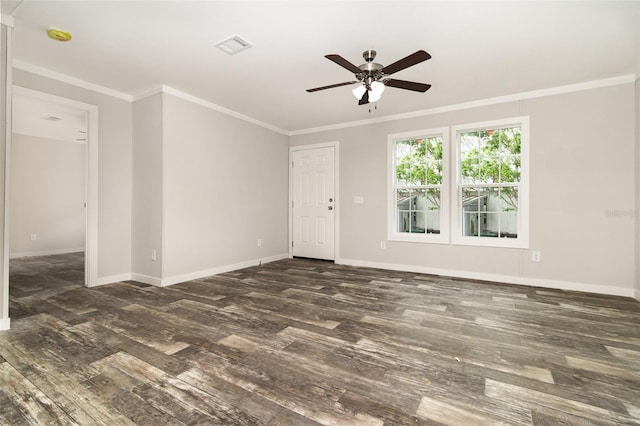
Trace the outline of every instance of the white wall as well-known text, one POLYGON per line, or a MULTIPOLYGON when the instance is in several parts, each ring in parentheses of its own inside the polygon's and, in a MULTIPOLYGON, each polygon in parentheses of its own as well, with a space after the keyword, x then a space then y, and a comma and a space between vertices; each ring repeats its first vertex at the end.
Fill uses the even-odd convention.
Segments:
POLYGON ((164 212, 163 223, 163 276, 168 283, 183 281, 189 277, 204 276, 231 267, 287 256, 288 156, 288 137, 275 132, 165 93, 163 99, 164 144, 163 193, 164 212), (262 247, 257 247, 257 239, 262 239, 262 247))
POLYGON ((422 271, 431 271, 463 276, 615 294, 632 295, 634 286, 634 216, 615 213, 633 211, 635 203, 634 182, 634 84, 623 85, 493 105, 408 119, 294 136, 289 140, 292 146, 339 140, 340 144, 340 230, 341 262, 422 271), (530 249, 542 251, 542 262, 532 262, 530 250, 396 242, 386 242, 387 250, 380 250, 380 241, 386 240, 387 170, 387 134, 513 117, 529 114, 531 126, 530 249), (357 205, 352 203, 354 195, 364 196, 365 204, 357 205))
POLYGON ((634 181, 636 186, 635 189, 635 227, 635 254, 634 258, 635 264, 635 298, 640 300, 640 79, 635 80, 635 168, 635 177, 634 181))
POLYGON ((84 210, 85 192, 85 161, 86 145, 72 142, 48 139, 14 133, 12 137, 10 192, 10 257, 64 253, 76 251, 84 251, 85 239, 85 214, 84 210), (37 234, 37 241, 30 240, 31 234, 37 234))
POLYGON ((132 271, 136 279, 157 283, 162 279, 162 170, 163 166, 162 145, 163 122, 162 111, 162 95, 158 94, 136 101, 133 106, 133 168, 132 233, 132 271), (157 260, 153 261, 150 254, 153 249, 157 254, 157 260))
POLYGON ((101 283, 119 279, 131 273, 131 233, 132 149, 132 106, 131 102, 14 68, 13 81, 15 85, 97 106, 99 110, 98 223, 98 278, 101 283))
POLYGON ((132 275, 134 279, 156 285, 167 285, 287 256, 288 154, 288 137, 170 94, 159 93, 134 102, 133 111, 133 252, 132 275), (156 261, 151 259, 151 250, 156 251, 156 261), (262 239, 262 247, 257 246, 257 239, 262 239))

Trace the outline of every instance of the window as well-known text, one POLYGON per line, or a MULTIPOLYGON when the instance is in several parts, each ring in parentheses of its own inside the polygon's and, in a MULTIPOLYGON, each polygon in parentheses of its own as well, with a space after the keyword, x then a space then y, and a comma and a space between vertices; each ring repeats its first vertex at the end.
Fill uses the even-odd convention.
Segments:
POLYGON ((448 180, 448 129, 436 129, 434 130, 389 135, 390 183, 388 239, 406 241, 448 242, 449 237, 448 180))
POLYGON ((388 203, 388 240, 504 247, 528 248, 529 213, 528 182, 529 117, 515 117, 502 120, 445 128, 388 135, 389 176, 388 203), (455 155, 450 161, 450 145, 454 149, 455 155), (449 133, 455 139, 449 143, 449 133))
POLYGON ((464 244, 509 247, 528 247, 528 117, 517 118, 455 127, 456 153, 455 175, 457 184, 454 206, 454 228, 452 236, 453 243, 464 244))

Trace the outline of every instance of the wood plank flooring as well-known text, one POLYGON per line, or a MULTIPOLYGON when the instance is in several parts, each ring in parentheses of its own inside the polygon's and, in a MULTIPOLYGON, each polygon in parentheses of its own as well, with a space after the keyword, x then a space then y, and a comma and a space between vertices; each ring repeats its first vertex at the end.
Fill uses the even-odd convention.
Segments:
POLYGON ((11 260, 11 330, 0 333, 0 424, 209 425, 558 425, 603 425, 640 424, 640 303, 631 299, 344 266, 322 261, 290 259, 163 288, 125 282, 90 289, 82 286, 82 254, 11 260))

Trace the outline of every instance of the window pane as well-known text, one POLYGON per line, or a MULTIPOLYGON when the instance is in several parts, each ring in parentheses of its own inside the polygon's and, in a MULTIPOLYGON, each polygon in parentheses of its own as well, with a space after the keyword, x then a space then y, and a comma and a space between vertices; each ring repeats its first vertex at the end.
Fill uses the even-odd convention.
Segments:
POLYGON ((396 185, 405 186, 440 185, 442 182, 443 139, 440 135, 436 137, 422 138, 413 138, 394 142, 395 144, 396 185))
POLYGON ((427 197, 427 192, 434 190, 419 189, 409 190, 405 189, 397 190, 397 218, 396 231, 402 233, 425 233, 427 226, 427 217, 426 212, 439 211, 440 210, 433 210, 437 203, 439 209, 439 191, 437 191, 437 200, 431 192, 427 197))
POLYGON ((444 180, 444 136, 416 136, 403 139, 393 139, 393 150, 395 190, 395 232, 410 234, 439 234, 441 229, 441 192, 440 188, 444 180))
POLYGON ((395 141, 395 154, 396 176, 396 185, 407 185, 411 180, 413 161, 413 155, 415 143, 411 140, 395 141))
POLYGON ((424 162, 420 163, 412 163, 410 178, 408 185, 415 186, 420 186, 426 184, 426 166, 424 162))
POLYGON ((484 183, 519 182, 520 174, 520 127, 492 130, 482 130, 470 132, 464 132, 460 134, 460 176, 463 184, 484 183))
POLYGON ((441 197, 441 193, 440 189, 427 189, 425 193, 426 197, 425 209, 426 211, 426 224, 425 228, 427 233, 436 234, 440 234, 440 215, 441 197))
POLYGON ((494 130, 492 138, 497 141, 497 145, 502 155, 519 155, 521 152, 521 129, 517 126, 512 128, 506 128, 494 130))
POLYGON ((468 212, 464 211, 463 214, 463 219, 462 228, 464 236, 478 236, 479 229, 478 220, 478 212, 468 212))
POLYGON ((438 185, 442 184, 443 174, 443 165, 441 160, 439 161, 428 161, 426 167, 426 171, 425 176, 426 174, 425 184, 430 185, 438 185))
POLYGON ((500 214, 500 236, 508 238, 517 238, 518 232, 517 226, 518 222, 517 217, 517 212, 504 212, 500 214))
POLYGON ((462 206, 462 210, 468 212, 476 212, 480 211, 480 196, 479 189, 475 188, 462 188, 462 198, 461 202, 462 206))
POLYGON ((520 156, 514 155, 509 156, 501 157, 500 162, 500 178, 498 182, 503 183, 516 183, 520 181, 520 167, 521 163, 520 156))
POLYGON ((462 188, 462 203, 463 236, 496 237, 517 237, 518 187, 476 188, 462 188))

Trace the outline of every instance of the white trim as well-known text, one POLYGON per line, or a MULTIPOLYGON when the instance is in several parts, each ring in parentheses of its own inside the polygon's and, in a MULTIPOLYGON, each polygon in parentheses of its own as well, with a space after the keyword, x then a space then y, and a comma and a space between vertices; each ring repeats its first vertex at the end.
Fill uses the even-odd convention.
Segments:
POLYGON ((98 172, 99 162, 98 154, 99 150, 98 129, 98 107, 93 105, 14 85, 12 85, 13 95, 29 97, 82 110, 87 114, 86 186, 85 198, 87 205, 86 209, 85 252, 85 284, 92 287, 98 280, 98 190, 98 182, 99 176, 98 172))
POLYGON ((56 249, 39 251, 27 252, 22 252, 10 253, 10 259, 22 258, 23 257, 46 256, 64 254, 83 252, 85 251, 85 247, 75 247, 77 248, 56 249))
POLYGON ((640 301, 640 289, 635 289, 634 296, 633 296, 636 300, 640 301))
POLYGON ((450 193, 449 189, 450 173, 450 131, 449 127, 438 128, 391 134, 387 134, 387 241, 395 241, 448 244, 450 240, 450 216, 449 212, 450 206, 450 193), (395 162, 394 147, 396 141, 408 138, 426 137, 426 138, 436 136, 442 136, 443 152, 443 179, 440 187, 441 191, 440 210, 440 222, 441 234, 414 234, 400 233, 396 231, 397 209, 394 184, 395 180, 395 162))
POLYGON ((283 129, 261 121, 211 102, 195 96, 186 93, 165 85, 161 85, 161 86, 150 89, 137 95, 133 96, 133 102, 160 93, 165 93, 201 106, 230 116, 287 136, 289 136, 289 132, 283 129))
POLYGON ((88 286, 89 287, 94 287, 109 284, 132 280, 132 274, 128 273, 124 273, 126 274, 121 274, 109 276, 101 277, 97 280, 95 284, 88 286))
POLYGON ((201 271, 160 279, 133 274, 132 279, 149 284, 157 286, 164 287, 188 281, 194 280, 237 270, 281 260, 289 257, 287 253, 282 253, 273 256, 245 261, 201 271), (139 278, 146 279, 145 282, 139 278))
POLYGON ((385 116, 380 117, 311 128, 290 131, 288 136, 293 136, 365 125, 425 116, 492 105, 523 100, 581 91, 636 82, 636 77, 633 73, 615 77, 537 90, 489 98, 445 106, 385 116))
POLYGON ((166 86, 158 85, 160 86, 153 87, 140 93, 136 94, 132 96, 132 102, 135 102, 146 98, 152 96, 156 94, 163 93, 163 88, 166 86))
POLYGON ((158 287, 162 287, 162 279, 160 278, 150 276, 142 274, 135 273, 131 273, 131 280, 146 284, 152 285, 158 287))
POLYGON ((288 245, 288 257, 293 257, 293 250, 292 246, 293 240, 293 228, 292 203, 294 198, 293 189, 293 168, 292 164, 294 151, 299 151, 313 149, 332 147, 334 148, 334 260, 340 258, 340 210, 341 202, 339 190, 340 186, 339 177, 339 141, 320 143, 294 146, 289 148, 289 189, 288 212, 289 228, 288 245))
POLYGON ((9 27, 13 28, 15 27, 15 23, 14 18, 13 16, 5 14, 1 14, 0 17, 0 24, 5 25, 9 27))
POLYGON ((353 259, 338 259, 335 263, 344 265, 391 270, 434 275, 445 277, 468 279, 509 284, 521 285, 545 288, 584 292, 629 297, 633 297, 634 289, 620 286, 606 286, 594 284, 527 277, 503 275, 460 270, 454 270, 398 264, 365 261, 353 259))
MULTIPOLYGON (((530 131, 529 116, 519 116, 495 120, 458 125, 451 128, 452 142, 454 149, 452 172, 454 177, 451 181, 451 194, 456 198, 451 200, 451 244, 466 245, 489 247, 520 248, 529 248, 529 211, 530 207, 529 200, 529 135, 530 131), (520 181, 518 185, 518 238, 502 238, 462 236, 462 218, 460 200, 461 187, 459 181, 460 176, 459 169, 459 151, 458 134, 463 131, 492 128, 493 129, 517 125, 521 128, 521 168, 520 181)), ((479 188, 487 185, 475 185, 479 188)))
POLYGON ((4 142, 2 159, 3 163, 0 167, 2 169, 3 183, 1 196, 3 207, 2 212, 4 217, 0 221, 2 228, 3 239, 2 243, 2 265, 0 285, 0 327, 8 329, 10 322, 9 316, 10 312, 9 303, 10 296, 9 271, 10 267, 9 256, 10 224, 10 166, 12 134, 12 96, 13 91, 12 78, 12 27, 0 25, 0 38, 5 34, 4 41, 0 40, 0 45, 4 45, 6 54, 5 61, 0 60, 2 67, 0 74, 5 74, 0 83, 5 93, 4 99, 0 100, 4 104, 0 109, 4 111, 1 118, 4 129, 4 142))
POLYGON ((10 318, 3 318, 1 319, 0 320, 0 331, 7 330, 11 329, 10 328, 10 318))
POLYGON ((192 102, 282 134, 286 136, 292 136, 346 128, 431 115, 503 103, 568 93, 630 83, 634 83, 640 75, 631 74, 561 86, 483 99, 445 106, 367 119, 310 128, 288 131, 194 96, 165 85, 148 89, 136 95, 125 93, 57 72, 19 60, 13 60, 12 64, 14 68, 29 72, 131 102, 162 92, 167 93, 192 102))
POLYGON ((133 96, 129 94, 73 77, 22 61, 18 60, 13 60, 13 68, 28 72, 52 79, 79 87, 127 101, 132 102, 133 96))

